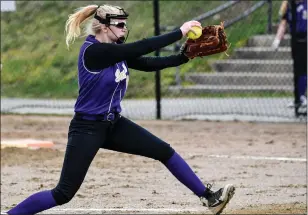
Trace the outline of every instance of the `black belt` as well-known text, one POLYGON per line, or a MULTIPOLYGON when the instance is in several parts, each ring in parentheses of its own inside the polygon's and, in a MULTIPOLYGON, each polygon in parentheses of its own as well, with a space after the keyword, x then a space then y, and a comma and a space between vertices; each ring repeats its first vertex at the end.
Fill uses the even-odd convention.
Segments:
POLYGON ((117 120, 120 116, 120 114, 118 113, 110 112, 110 113, 95 115, 86 114, 78 113, 76 112, 74 117, 77 119, 81 119, 97 121, 108 121, 112 122, 117 120))

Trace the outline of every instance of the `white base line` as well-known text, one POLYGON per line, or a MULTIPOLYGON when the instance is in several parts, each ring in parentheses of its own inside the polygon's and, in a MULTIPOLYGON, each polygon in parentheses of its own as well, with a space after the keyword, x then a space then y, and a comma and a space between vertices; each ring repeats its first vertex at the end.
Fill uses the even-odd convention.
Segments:
POLYGON ((297 158, 279 157, 273 157, 255 156, 239 156, 221 155, 208 155, 207 157, 224 158, 237 159, 254 160, 268 160, 285 161, 303 162, 305 162, 308 160, 305 158, 297 158))
POLYGON ((45 212, 81 212, 85 211, 94 212, 110 212, 114 211, 125 212, 162 212, 160 213, 169 212, 202 212, 206 211, 208 209, 203 210, 199 210, 194 208, 189 209, 189 208, 184 209, 168 208, 155 208, 151 209, 141 208, 104 208, 100 209, 96 208, 66 208, 62 209, 52 209, 45 212))

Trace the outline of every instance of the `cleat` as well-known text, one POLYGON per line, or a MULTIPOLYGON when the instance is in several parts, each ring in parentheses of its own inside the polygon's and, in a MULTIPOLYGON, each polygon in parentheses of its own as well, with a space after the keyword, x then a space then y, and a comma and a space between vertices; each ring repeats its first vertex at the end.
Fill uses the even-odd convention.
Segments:
POLYGON ((200 197, 200 199, 204 206, 208 207, 208 208, 213 214, 218 215, 222 213, 227 204, 233 196, 235 191, 235 187, 231 184, 227 184, 227 185, 215 192, 214 193, 211 189, 210 190, 211 186, 210 184, 207 188, 206 194, 205 192, 204 196, 200 197))
POLYGON ((303 94, 300 98, 300 107, 307 107, 307 99, 303 94))
POLYGON ((289 108, 300 107, 304 108, 302 107, 307 107, 307 100, 306 96, 302 95, 300 98, 300 99, 299 103, 290 102, 287 106, 289 108))

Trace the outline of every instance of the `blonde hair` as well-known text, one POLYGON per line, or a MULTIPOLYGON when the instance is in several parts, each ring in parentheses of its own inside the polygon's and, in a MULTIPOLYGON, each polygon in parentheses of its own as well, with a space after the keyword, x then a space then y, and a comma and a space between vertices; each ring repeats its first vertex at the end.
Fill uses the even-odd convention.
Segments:
POLYGON ((288 5, 288 1, 286 0, 284 0, 281 4, 279 11, 279 16, 282 17, 284 16, 287 10, 288 5))
MULTIPOLYGON (((106 18, 106 14, 108 13, 112 14, 123 15, 124 13, 121 9, 121 8, 117 6, 107 5, 100 6, 96 5, 88 5, 88 6, 77 8, 74 14, 70 14, 65 26, 66 36, 66 44, 69 49, 70 42, 71 43, 73 43, 77 37, 78 38, 81 34, 81 24, 85 21, 96 12, 98 16, 99 16, 104 19, 106 18)), ((94 35, 100 32, 101 30, 99 21, 95 19, 93 19, 93 21, 87 25, 84 31, 85 35, 90 34, 94 35)))

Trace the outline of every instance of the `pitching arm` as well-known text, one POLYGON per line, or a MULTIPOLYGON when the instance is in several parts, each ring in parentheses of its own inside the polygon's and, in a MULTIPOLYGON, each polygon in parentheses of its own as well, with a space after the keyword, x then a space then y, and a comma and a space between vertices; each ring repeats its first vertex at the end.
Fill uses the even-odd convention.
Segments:
POLYGON ((89 46, 85 52, 84 56, 86 65, 90 69, 102 69, 121 61, 133 59, 137 58, 173 43, 182 38, 182 33, 180 29, 171 32, 163 35, 156 36, 130 43, 125 44, 103 43, 95 43, 89 46))
POLYGON ((185 63, 189 61, 189 60, 185 55, 179 54, 178 55, 174 55, 163 57, 141 57, 133 59, 127 60, 128 67, 134 69, 147 72, 155 71, 165 69, 165 68, 178 66, 185 63))

